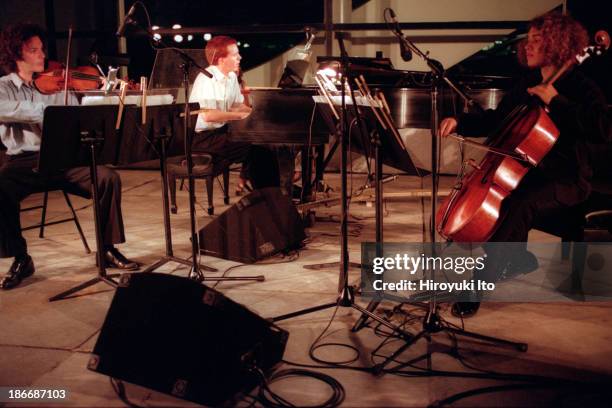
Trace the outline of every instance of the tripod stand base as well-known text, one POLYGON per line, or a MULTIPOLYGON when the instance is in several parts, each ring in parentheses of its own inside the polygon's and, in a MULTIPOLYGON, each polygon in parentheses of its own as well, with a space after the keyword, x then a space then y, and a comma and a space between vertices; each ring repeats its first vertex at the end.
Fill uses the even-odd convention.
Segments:
MULTIPOLYGON (((340 262, 331 262, 327 263, 313 264, 303 266, 304 269, 315 270, 320 270, 333 268, 337 268, 340 266, 340 262)), ((348 264, 349 267, 356 268, 360 269, 362 266, 360 263, 350 262, 348 264)))
MULTIPOLYGON (((193 262, 180 258, 173 256, 164 256, 141 272, 143 273, 152 272, 167 263, 173 262, 188 266, 192 266, 193 262)), ((214 272, 219 271, 215 268, 209 267, 205 265, 199 264, 200 268, 207 271, 214 272)))
MULTIPOLYGON (((521 352, 525 352, 529 349, 527 343, 515 342, 500 338, 489 336, 452 327, 445 326, 437 311, 427 313, 423 321, 423 329, 417 334, 394 352, 384 361, 378 364, 374 368, 375 375, 381 375, 385 372, 385 368, 391 361, 395 361, 397 357, 423 337, 429 339, 431 334, 442 332, 446 332, 458 336, 463 336, 487 342, 497 346, 513 348, 521 352)), ((430 352, 426 354, 396 366, 390 371, 396 371, 417 361, 430 358, 430 352)))
MULTIPOLYGON (((193 262, 180 258, 173 256, 164 256, 159 260, 142 271, 142 273, 149 273, 154 271, 167 263, 173 262, 182 264, 188 266, 193 266, 193 262)), ((200 277, 197 281, 265 281, 265 277, 262 275, 255 276, 246 276, 224 277, 200 277)), ((219 271, 215 268, 209 267, 205 265, 199 264, 199 267, 204 270, 212 272, 216 272, 219 271)))
POLYGON ((100 282, 103 282, 115 288, 119 285, 114 279, 112 279, 122 275, 120 274, 112 274, 114 275, 96 276, 96 277, 58 294, 53 296, 54 297, 49 298, 49 302, 72 298, 78 296, 70 296, 84 289, 94 285, 100 282))
POLYGON ((349 286, 344 288, 339 294, 336 302, 321 305, 305 309, 272 318, 268 321, 276 322, 303 315, 335 307, 349 307, 354 309, 392 330, 397 333, 400 337, 406 341, 410 341, 413 337, 412 335, 406 332, 395 325, 370 312, 364 308, 358 305, 354 301, 354 288, 349 286))

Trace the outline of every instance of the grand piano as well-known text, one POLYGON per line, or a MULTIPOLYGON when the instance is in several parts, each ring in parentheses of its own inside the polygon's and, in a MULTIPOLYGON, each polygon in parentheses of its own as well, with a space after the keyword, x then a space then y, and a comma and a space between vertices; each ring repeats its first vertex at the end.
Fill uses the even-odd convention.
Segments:
MULTIPOLYGON (((312 96, 319 94, 316 88, 251 88, 248 95, 253 111, 245 120, 228 122, 228 136, 230 140, 255 144, 274 146, 291 146, 301 150, 301 154, 303 197, 309 197, 311 189, 312 169, 312 160, 306 159, 311 157, 312 148, 324 146, 329 140, 330 131, 317 108, 312 96)), ((281 169, 280 171, 292 171, 292 169, 281 169)), ((292 179, 292 173, 285 176, 292 179)))
POLYGON ((228 135, 230 140, 257 144, 278 145, 313 146, 328 143, 330 132, 316 109, 315 103, 312 97, 318 93, 316 88, 250 88, 249 96, 253 111, 245 120, 229 122, 228 135))
MULTIPOLYGON (((302 88, 253 88, 249 93, 254 112, 245 120, 229 123, 229 140, 258 144, 277 145, 290 145, 302 147, 304 158, 310 147, 321 146, 329 142, 329 136, 334 130, 322 117, 320 110, 316 108, 312 96, 320 94, 318 88, 300 87, 302 88)), ((381 90, 388 102, 395 125, 399 129, 430 129, 430 79, 428 73, 394 70, 389 62, 377 63, 376 59, 356 58, 351 68, 358 74, 363 75, 374 90, 381 90)), ((453 80, 484 109, 496 107, 510 83, 507 78, 499 77, 469 76, 457 76, 453 80)), ((439 102, 441 110, 440 117, 453 116, 467 109, 463 101, 448 88, 443 88, 439 102)), ((310 160, 303 160, 303 187, 311 184, 310 160)), ((386 163, 403 171, 407 168, 412 168, 413 164, 400 165, 396 162, 386 163)), ((322 178, 323 168, 318 167, 316 180, 322 178)), ((318 160, 318 166, 325 166, 328 161, 318 160)), ((321 159, 323 149, 319 149, 318 159, 321 159)), ((351 147, 359 149, 359 143, 354 143, 351 147)), ((358 133, 354 128, 354 136, 358 133)))

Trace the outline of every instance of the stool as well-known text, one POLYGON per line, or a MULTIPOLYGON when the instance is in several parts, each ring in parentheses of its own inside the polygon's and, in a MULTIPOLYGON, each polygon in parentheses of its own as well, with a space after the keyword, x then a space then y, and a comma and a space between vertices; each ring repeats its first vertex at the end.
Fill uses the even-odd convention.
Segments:
MULTIPOLYGON (((229 171, 230 163, 226 160, 221 159, 215 160, 215 157, 207 153, 192 153, 194 163, 193 170, 193 179, 206 179, 206 184, 208 207, 207 211, 209 215, 213 215, 214 211, 213 198, 214 178, 223 174, 224 203, 229 205, 229 171)), ((187 178, 187 170, 186 161, 184 156, 171 157, 167 161, 167 170, 170 193, 171 211, 173 214, 177 214, 176 193, 176 181, 178 177, 183 180, 187 178)))
POLYGON ((44 192, 42 205, 28 207, 20 209, 20 212, 25 212, 40 209, 42 210, 40 223, 22 228, 22 231, 39 228, 39 237, 44 238, 44 227, 72 221, 74 222, 87 254, 91 253, 89 246, 80 224, 78 217, 66 192, 62 190, 63 195, 68 206, 72 214, 72 217, 62 219, 50 222, 46 222, 46 214, 49 190, 44 192))

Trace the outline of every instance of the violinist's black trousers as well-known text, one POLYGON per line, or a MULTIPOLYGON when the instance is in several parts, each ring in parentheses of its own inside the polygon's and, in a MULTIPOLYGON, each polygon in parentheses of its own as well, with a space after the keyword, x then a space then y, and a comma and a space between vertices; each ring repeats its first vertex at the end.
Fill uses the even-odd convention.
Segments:
MULTIPOLYGON (((52 177, 45 177, 34 170, 38 162, 38 154, 34 152, 11 156, 6 156, 6 161, 0 168, 0 257, 13 257, 27 253, 26 242, 21 233, 20 214, 20 202, 32 193, 61 189, 69 193, 87 198, 91 197, 91 181, 89 167, 80 167, 71 169, 52 177)), ((113 170, 103 166, 98 166, 97 170, 100 207, 100 219, 104 245, 110 245, 125 242, 125 237, 121 209, 121 183, 120 176, 113 170)))

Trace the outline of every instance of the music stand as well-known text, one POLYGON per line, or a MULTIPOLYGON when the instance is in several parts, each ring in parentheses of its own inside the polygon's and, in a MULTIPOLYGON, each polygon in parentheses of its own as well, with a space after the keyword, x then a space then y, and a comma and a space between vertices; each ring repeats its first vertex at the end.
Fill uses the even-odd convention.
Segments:
MULTIPOLYGON (((167 158, 167 147, 171 144, 174 135, 184 135, 184 126, 186 122, 180 117, 184 110, 184 106, 180 104, 165 105, 149 106, 146 111, 146 122, 142 125, 142 108, 134 106, 126 107, 123 129, 123 139, 127 139, 129 135, 136 133, 142 135, 156 153, 159 159, 159 163, 161 179, 165 245, 165 255, 144 270, 143 273, 152 272, 167 263, 174 262, 190 266, 197 260, 188 260, 174 256, 173 250, 168 193, 167 168, 166 162, 167 158)), ((263 276, 253 277, 203 277, 208 281, 262 280, 263 276)), ((189 128, 186 132, 192 132, 195 125, 197 116, 193 116, 188 122, 189 128)), ((199 268, 213 273, 218 270, 198 263, 199 268)), ((199 107, 197 103, 190 103, 190 109, 195 110, 199 107)), ((122 150, 131 148, 127 146, 122 146, 122 150)), ((190 195, 190 200, 194 198, 190 195)))
MULTIPOLYGON (((275 317, 269 320, 275 322, 326 309, 340 306, 354 309, 383 325, 391 330, 408 343, 412 340, 413 336, 401 328, 378 316, 357 304, 354 297, 354 288, 349 285, 348 280, 349 255, 348 250, 348 226, 347 169, 348 135, 349 130, 346 100, 346 80, 351 78, 351 74, 348 61, 348 57, 343 41, 345 33, 337 31, 336 36, 338 40, 342 55, 341 100, 340 130, 341 164, 341 245, 341 257, 339 268, 338 296, 335 302, 320 305, 275 317)), ((356 107, 356 102, 352 91, 350 97, 356 107)))
MULTIPOLYGON (((195 58, 188 54, 198 54, 198 50, 190 50, 187 52, 181 49, 165 44, 161 39, 155 37, 151 27, 143 27, 134 20, 130 20, 130 24, 145 32, 152 44, 156 44, 173 53, 176 58, 170 58, 171 64, 166 63, 162 64, 167 73, 167 69, 172 69, 173 73, 171 76, 176 77, 176 73, 177 67, 181 72, 181 82, 182 92, 178 95, 183 97, 182 103, 184 124, 183 129, 184 152, 185 152, 189 193, 190 226, 191 232, 192 262, 189 277, 193 277, 199 281, 206 280, 200 269, 200 265, 197 261, 197 257, 199 253, 198 235, 196 231, 195 210, 195 198, 193 194, 195 187, 195 181, 193 175, 192 139, 193 131, 189 131, 189 124, 191 120, 192 113, 190 104, 188 103, 189 95, 189 85, 199 72, 211 78, 212 74, 205 70, 203 65, 195 59, 202 59, 204 54, 200 51, 199 55, 195 55, 195 58)), ((264 280, 264 276, 257 276, 254 280, 264 280)), ((227 280, 219 278, 207 278, 207 280, 227 280)), ((117 35, 123 35, 120 30, 117 35)), ((253 280, 250 276, 247 280, 253 280)), ((160 82, 155 79, 155 83, 160 82)), ((144 4, 140 5, 144 8, 144 4)))
POLYGON ((101 105, 99 106, 50 106, 45 109, 38 167, 39 174, 50 176, 75 167, 89 166, 90 173, 96 240, 96 255, 98 273, 96 277, 51 297, 48 301, 55 301, 70 298, 73 294, 98 283, 103 282, 113 287, 117 287, 118 283, 113 279, 121 274, 107 275, 103 257, 103 240, 100 222, 100 206, 98 198, 97 165, 113 162, 116 156, 117 136, 115 129, 117 106, 101 105), (97 153, 96 147, 102 145, 97 153))
MULTIPOLYGON (((375 226, 377 243, 383 243, 383 226, 382 203, 383 191, 382 172, 383 164, 399 169, 410 175, 421 177, 424 171, 416 167, 401 139, 396 138, 390 129, 384 129, 367 101, 362 101, 352 95, 349 104, 353 107, 345 113, 350 124, 356 121, 361 125, 352 130, 358 134, 350 139, 351 150, 362 154, 369 158, 374 158, 375 166, 374 176, 375 194, 375 226)), ((334 132, 339 133, 337 124, 330 106, 324 97, 317 97, 317 107, 329 129, 334 132)), ((319 264, 305 265, 306 269, 321 269, 338 265, 337 262, 319 264)), ((359 268, 361 264, 349 262, 349 266, 359 268)), ((368 309, 374 310, 376 306, 369 304, 368 309)), ((336 105, 336 99, 330 99, 336 105)), ((340 100, 337 105, 341 105, 340 100)), ((361 326, 361 322, 356 323, 361 326)))

